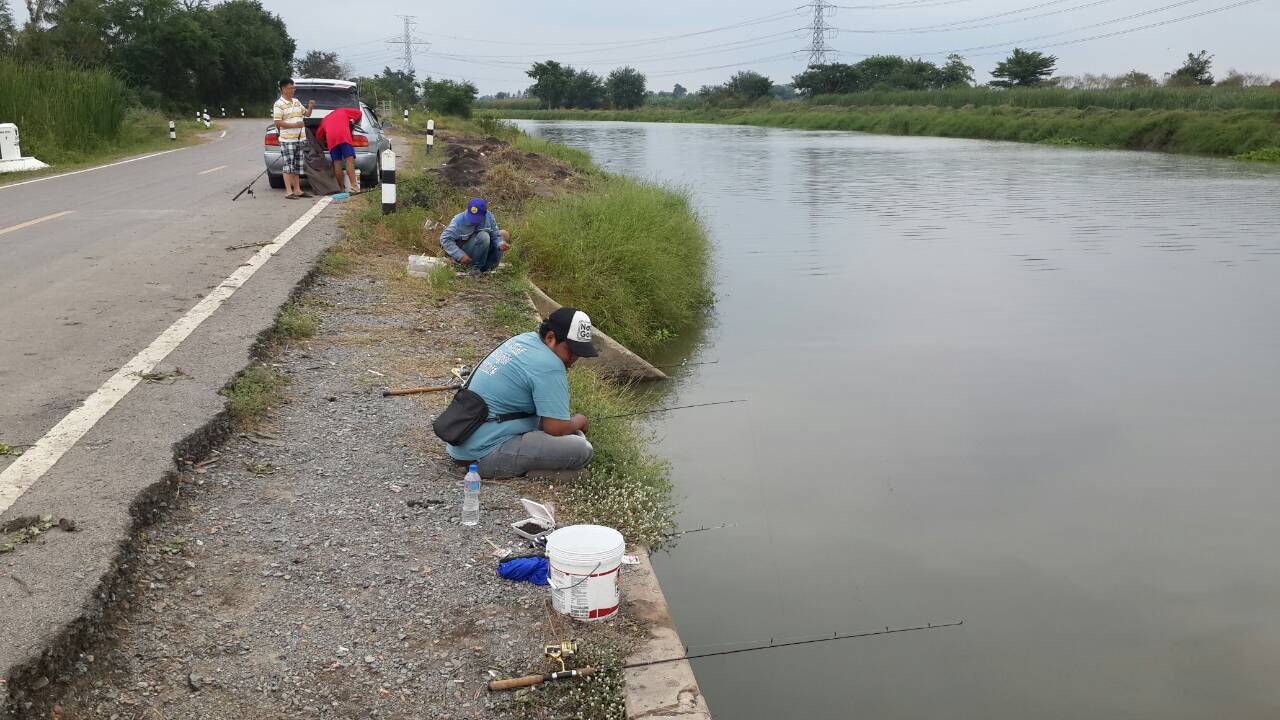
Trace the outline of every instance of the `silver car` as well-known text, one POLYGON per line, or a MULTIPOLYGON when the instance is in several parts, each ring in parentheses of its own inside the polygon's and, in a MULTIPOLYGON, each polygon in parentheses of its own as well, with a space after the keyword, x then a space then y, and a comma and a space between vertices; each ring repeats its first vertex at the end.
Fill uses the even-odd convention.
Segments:
MULTIPOLYGON (((380 153, 391 148, 391 141, 383 131, 383 125, 372 109, 360 102, 355 82, 330 79, 295 79, 295 96, 305 107, 310 100, 315 100, 316 106, 311 116, 304 119, 305 127, 312 132, 318 127, 321 119, 334 109, 341 107, 360 108, 363 118, 352 134, 356 156, 355 160, 362 188, 368 189, 377 185, 380 177, 380 153)), ((264 160, 270 187, 280 189, 285 187, 282 173, 283 159, 280 152, 277 128, 272 124, 267 129, 264 141, 264 160)), ((301 176, 307 176, 304 167, 301 176)))

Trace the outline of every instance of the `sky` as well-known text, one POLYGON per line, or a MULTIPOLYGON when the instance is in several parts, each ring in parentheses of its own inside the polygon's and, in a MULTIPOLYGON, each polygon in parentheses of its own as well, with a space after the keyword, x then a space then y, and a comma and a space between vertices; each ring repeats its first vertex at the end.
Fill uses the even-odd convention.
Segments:
MULTIPOLYGON (((807 65, 814 9, 791 0, 653 0, 625 3, 578 0, 424 3, 407 0, 262 0, 264 7, 281 16, 298 44, 298 56, 312 49, 336 51, 356 74, 366 75, 401 66, 404 46, 387 42, 404 36, 403 15, 414 15, 414 63, 417 75, 472 80, 483 94, 518 91, 530 85, 525 72, 533 61, 553 59, 603 75, 617 66, 631 65, 646 74, 650 90, 669 90, 677 82, 691 90, 722 82, 738 70, 755 69, 782 85, 807 65)), ((1205 49, 1215 56, 1214 71, 1221 78, 1229 68, 1280 78, 1280 54, 1275 51, 1276 28, 1280 26, 1280 0, 836 0, 847 4, 826 13, 832 61, 855 62, 869 54, 897 54, 941 62, 951 50, 966 56, 980 83, 990 79, 989 71, 1015 46, 1058 55, 1057 74, 1122 73, 1135 68, 1158 78, 1177 67, 1189 52, 1205 49), (1109 37, 1085 39, 1179 19, 1187 19, 1109 37), (1195 17, 1187 17, 1243 2, 1247 4, 1195 17)), ((20 3, 14 3, 16 14, 25 15, 20 3)))

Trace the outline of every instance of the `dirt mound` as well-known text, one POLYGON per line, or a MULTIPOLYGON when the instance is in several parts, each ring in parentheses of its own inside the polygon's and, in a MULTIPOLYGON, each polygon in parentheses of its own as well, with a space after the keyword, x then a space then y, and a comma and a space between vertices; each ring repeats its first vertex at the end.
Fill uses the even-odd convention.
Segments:
POLYGON ((469 189, 479 187, 484 180, 487 170, 483 159, 479 151, 473 148, 451 144, 448 151, 449 159, 441 168, 441 176, 452 186, 469 189))

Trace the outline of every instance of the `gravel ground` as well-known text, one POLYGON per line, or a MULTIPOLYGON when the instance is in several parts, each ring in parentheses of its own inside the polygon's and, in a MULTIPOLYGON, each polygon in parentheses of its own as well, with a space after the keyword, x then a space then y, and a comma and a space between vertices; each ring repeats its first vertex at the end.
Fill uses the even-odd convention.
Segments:
POLYGON ((62 718, 456 718, 543 717, 537 697, 562 691, 542 689, 523 697, 487 694, 486 680, 545 670, 541 645, 572 637, 624 645, 635 630, 626 619, 588 628, 552 616, 547 588, 497 579, 489 539, 502 546, 522 544, 507 526, 522 517, 518 498, 550 488, 530 483, 485 483, 480 527, 459 525, 461 469, 446 459, 428 424, 447 399, 442 394, 381 398, 381 386, 439 383, 457 357, 472 362, 507 335, 492 322, 486 306, 509 293, 500 278, 466 279, 447 302, 430 298, 420 283, 403 277, 402 253, 365 258, 346 274, 321 277, 301 302, 323 318, 316 337, 279 350, 269 364, 291 377, 286 403, 256 429, 239 433, 207 463, 190 468, 169 517, 149 529, 142 551, 131 563, 131 591, 122 603, 113 646, 83 657, 54 714, 62 718))

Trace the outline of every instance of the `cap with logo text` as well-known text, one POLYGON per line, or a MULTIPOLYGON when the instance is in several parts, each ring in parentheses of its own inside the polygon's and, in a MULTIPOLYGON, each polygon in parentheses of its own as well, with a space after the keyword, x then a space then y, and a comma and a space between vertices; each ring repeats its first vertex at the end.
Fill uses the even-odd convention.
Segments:
POLYGON ((472 198, 468 203, 465 214, 467 223, 474 225, 481 225, 485 224, 487 216, 487 202, 482 198, 472 198))
POLYGON ((587 314, 575 308, 563 307, 551 313, 547 320, 558 340, 567 342, 571 350, 580 357, 586 358, 597 357, 598 353, 592 343, 592 323, 587 314))

